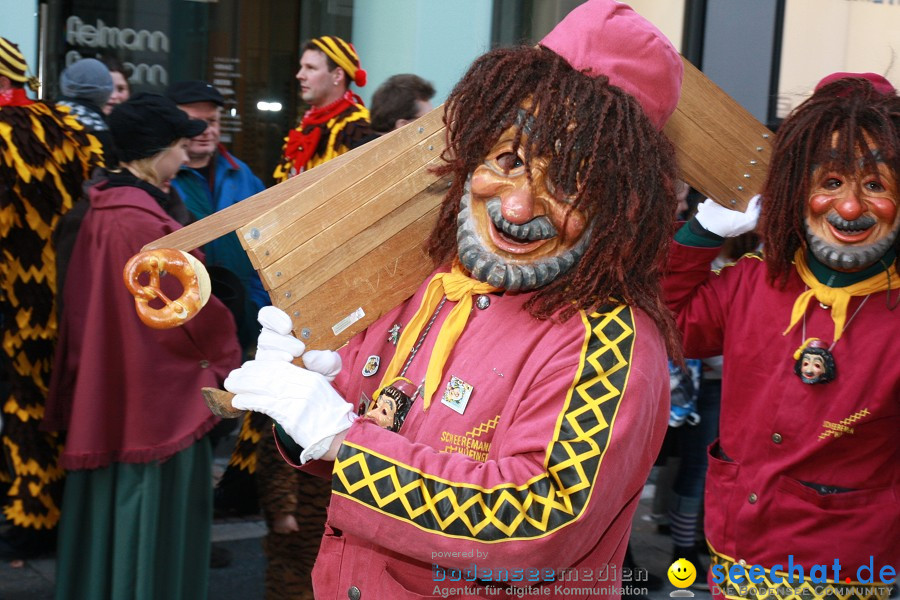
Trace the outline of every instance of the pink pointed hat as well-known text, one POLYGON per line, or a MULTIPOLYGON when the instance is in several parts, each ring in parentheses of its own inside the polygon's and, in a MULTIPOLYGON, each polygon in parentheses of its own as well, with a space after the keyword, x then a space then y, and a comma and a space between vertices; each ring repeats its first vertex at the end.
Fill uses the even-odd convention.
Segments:
POLYGON ((606 75, 611 83, 627 92, 637 100, 653 124, 660 130, 674 111, 679 99, 683 74, 683 64, 679 54, 668 39, 655 27, 626 4, 612 0, 588 0, 569 13, 540 43, 565 59, 574 68, 590 76, 606 75))

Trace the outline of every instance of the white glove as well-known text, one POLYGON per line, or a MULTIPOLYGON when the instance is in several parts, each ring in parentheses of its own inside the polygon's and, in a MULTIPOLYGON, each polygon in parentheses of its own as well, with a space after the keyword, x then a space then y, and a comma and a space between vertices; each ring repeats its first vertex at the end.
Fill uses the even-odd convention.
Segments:
POLYGON ((342 360, 339 354, 333 351, 308 350, 302 355, 303 363, 308 370, 322 374, 329 382, 333 381, 342 369, 342 360))
POLYGON ((327 452, 335 435, 347 429, 357 417, 352 408, 329 384, 341 370, 341 358, 335 351, 309 351, 304 354, 305 345, 290 334, 292 325, 290 317, 278 308, 269 306, 261 309, 258 318, 262 328, 258 343, 256 358, 230 373, 224 383, 225 389, 235 394, 232 403, 235 408, 267 414, 280 424, 288 434, 304 449, 300 458, 302 463, 322 456, 327 452), (293 365, 290 360, 302 354, 307 369, 293 365))
POLYGON ((755 195, 749 202, 744 213, 729 209, 710 199, 706 200, 698 205, 695 218, 704 229, 723 238, 735 237, 753 230, 756 226, 760 212, 760 195, 755 195))
POLYGON ((292 324, 290 317, 283 311, 273 306, 267 306, 260 309, 258 316, 258 321, 262 327, 257 346, 256 360, 275 360, 289 362, 294 358, 302 355, 306 345, 291 334, 292 324))
POLYGON ((291 334, 292 323, 290 317, 283 311, 273 306, 266 306, 259 310, 258 320, 262 327, 257 346, 256 360, 281 360, 289 363, 295 358, 302 355, 304 365, 307 369, 324 375, 329 381, 333 381, 342 368, 342 363, 339 353, 332 351, 309 350, 304 353, 305 344, 291 334))
POLYGON ((337 393, 324 375, 299 367, 288 362, 272 360, 252 360, 230 373, 224 383, 225 389, 235 394, 231 404, 237 409, 266 413, 282 426, 286 433, 304 449, 300 462, 319 458, 327 452, 335 435, 348 429, 357 417, 352 406, 337 393))

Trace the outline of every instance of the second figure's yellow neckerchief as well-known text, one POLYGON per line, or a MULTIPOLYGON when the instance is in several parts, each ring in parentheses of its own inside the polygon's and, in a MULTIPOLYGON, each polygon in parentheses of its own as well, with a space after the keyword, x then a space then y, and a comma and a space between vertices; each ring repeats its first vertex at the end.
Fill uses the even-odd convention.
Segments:
POLYGON ((806 312, 810 300, 814 297, 822 304, 831 307, 831 315, 834 322, 834 331, 833 342, 838 342, 844 330, 850 298, 856 296, 863 296, 884 290, 900 288, 900 279, 893 264, 883 271, 864 280, 845 287, 829 287, 818 281, 806 263, 805 252, 802 248, 795 253, 795 264, 798 274, 809 289, 799 295, 793 306, 790 323, 783 335, 787 334, 802 318, 806 312))

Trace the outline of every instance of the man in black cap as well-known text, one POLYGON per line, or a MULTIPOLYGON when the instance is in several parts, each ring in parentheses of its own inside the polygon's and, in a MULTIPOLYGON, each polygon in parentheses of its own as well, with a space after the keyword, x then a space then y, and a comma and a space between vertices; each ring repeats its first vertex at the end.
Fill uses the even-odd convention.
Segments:
MULTIPOLYGON (((192 118, 205 121, 208 125, 204 132, 191 139, 188 149, 189 163, 180 170, 173 182, 173 186, 194 218, 201 219, 263 190, 264 185, 245 163, 230 154, 220 142, 220 120, 224 98, 214 86, 203 81, 194 80, 173 83, 165 94, 192 118)), ((257 331, 255 316, 261 307, 270 304, 269 298, 239 241, 235 232, 206 244, 204 248, 207 266, 227 269, 239 279, 245 299, 244 308, 247 319, 238 318, 242 346, 253 347, 257 331), (247 321, 249 329, 242 322, 247 321)))

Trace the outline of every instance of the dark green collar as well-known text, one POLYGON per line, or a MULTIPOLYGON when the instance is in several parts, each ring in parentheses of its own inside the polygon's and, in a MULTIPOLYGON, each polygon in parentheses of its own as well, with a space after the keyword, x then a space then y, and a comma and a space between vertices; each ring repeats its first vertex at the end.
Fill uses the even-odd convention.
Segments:
POLYGON ((810 270, 818 281, 829 287, 845 287, 860 282, 886 270, 896 259, 896 250, 892 247, 878 262, 861 271, 847 273, 834 270, 826 266, 817 260, 808 249, 806 253, 806 260, 810 270))

